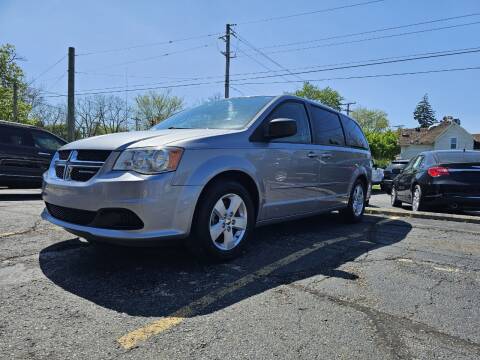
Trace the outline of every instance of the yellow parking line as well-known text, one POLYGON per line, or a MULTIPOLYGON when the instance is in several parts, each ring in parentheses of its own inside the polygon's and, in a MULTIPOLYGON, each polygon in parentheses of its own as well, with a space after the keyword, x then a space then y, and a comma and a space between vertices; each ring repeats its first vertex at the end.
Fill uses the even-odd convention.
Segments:
MULTIPOLYGON (((156 320, 121 337, 117 341, 121 347, 128 350, 135 347, 140 343, 183 322, 186 317, 191 317, 197 312, 205 308, 227 295, 259 279, 268 275, 282 267, 294 262, 303 257, 310 254, 323 247, 339 242, 358 237, 365 233, 355 233, 348 236, 339 237, 314 244, 307 248, 295 252, 235 281, 228 285, 218 290, 204 296, 181 308, 169 316, 156 320)), ((386 218, 377 224, 380 225, 390 221, 386 218)))

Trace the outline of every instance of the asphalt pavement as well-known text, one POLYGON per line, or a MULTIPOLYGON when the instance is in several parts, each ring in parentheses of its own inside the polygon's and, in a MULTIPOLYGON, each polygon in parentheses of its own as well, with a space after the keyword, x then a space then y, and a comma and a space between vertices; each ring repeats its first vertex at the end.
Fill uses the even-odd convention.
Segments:
POLYGON ((208 264, 197 261, 180 246, 149 249, 94 246, 38 218, 43 206, 37 191, 0 189, 0 359, 346 359, 471 359, 480 358, 480 225, 398 217, 366 216, 362 224, 344 225, 337 214, 329 214, 257 229, 253 240, 240 258, 225 264, 208 264))

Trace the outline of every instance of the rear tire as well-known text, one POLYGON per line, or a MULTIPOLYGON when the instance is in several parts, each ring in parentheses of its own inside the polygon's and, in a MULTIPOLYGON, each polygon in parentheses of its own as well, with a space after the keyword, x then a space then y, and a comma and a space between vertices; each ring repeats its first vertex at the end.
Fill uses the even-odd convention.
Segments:
POLYGON ((254 227, 255 217, 255 208, 249 192, 239 183, 230 180, 214 182, 205 190, 198 201, 192 225, 192 232, 187 241, 187 246, 192 253, 202 259, 221 261, 232 259, 239 256, 250 237, 254 227))
POLYGON ((391 205, 394 207, 401 207, 402 205, 402 201, 398 200, 397 192, 394 186, 392 186, 391 195, 391 205))
POLYGON ((357 223, 362 220, 366 204, 366 187, 363 181, 359 179, 357 179, 352 188, 347 208, 341 210, 340 213, 344 221, 348 223, 357 223))

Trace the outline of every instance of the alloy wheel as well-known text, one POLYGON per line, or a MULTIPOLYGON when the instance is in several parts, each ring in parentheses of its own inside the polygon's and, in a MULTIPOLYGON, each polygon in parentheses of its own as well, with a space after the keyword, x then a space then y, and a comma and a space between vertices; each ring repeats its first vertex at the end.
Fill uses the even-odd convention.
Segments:
POLYGON ((357 217, 360 216, 363 210, 365 201, 364 190, 362 185, 361 184, 357 184, 354 190, 353 195, 352 207, 354 215, 357 217))
POLYGON ((217 248, 224 251, 231 250, 237 246, 242 240, 246 233, 248 217, 247 216, 247 208, 242 198, 236 194, 231 193, 223 196, 217 201, 211 212, 209 227, 211 240, 217 248))

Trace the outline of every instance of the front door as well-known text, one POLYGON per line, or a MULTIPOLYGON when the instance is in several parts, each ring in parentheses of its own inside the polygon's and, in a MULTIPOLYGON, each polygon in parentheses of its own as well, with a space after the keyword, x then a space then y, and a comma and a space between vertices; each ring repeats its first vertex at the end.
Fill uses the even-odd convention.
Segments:
POLYGON ((278 105, 267 118, 265 124, 274 119, 281 118, 295 119, 297 123, 297 134, 289 137, 275 139, 265 144, 261 170, 266 192, 265 213, 265 218, 271 219, 298 215, 316 211, 318 206, 316 185, 318 181, 317 170, 317 161, 315 147, 311 142, 311 136, 307 112, 302 101, 287 101, 278 105))

